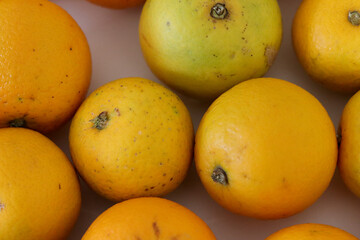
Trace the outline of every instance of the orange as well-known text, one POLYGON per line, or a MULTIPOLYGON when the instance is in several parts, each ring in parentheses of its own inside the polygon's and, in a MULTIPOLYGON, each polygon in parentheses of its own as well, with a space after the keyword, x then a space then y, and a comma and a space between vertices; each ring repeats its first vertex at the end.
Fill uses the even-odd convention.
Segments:
POLYGON ((120 9, 132 7, 138 6, 144 3, 146 1, 144 0, 88 0, 88 1, 93 3, 104 7, 120 9))
POLYGON ((342 114, 339 131, 341 138, 340 150, 339 155, 339 164, 338 164, 342 178, 350 190, 360 198, 360 147, 360 135, 358 131, 360 123, 360 91, 352 97, 346 105, 342 114))
POLYGON ((223 94, 211 105, 203 117, 196 134, 195 160, 198 173, 207 191, 219 204, 233 212, 260 219, 276 219, 291 216, 303 210, 316 201, 328 186, 335 171, 337 156, 337 146, 335 130, 333 124, 326 111, 316 98, 303 89, 289 82, 277 79, 263 78, 250 80, 239 84, 223 94))
POLYGON ((71 124, 69 139, 72 158, 77 169, 86 182, 99 194, 114 201, 119 201, 131 198, 145 196, 157 196, 164 195, 174 190, 182 182, 185 177, 192 159, 194 138, 193 127, 190 115, 186 107, 180 99, 173 93, 159 84, 143 78, 124 78, 108 83, 96 90, 86 99, 77 112, 71 124))
POLYGON ((303 0, 294 18, 293 27, 293 44, 297 55, 300 62, 308 74, 315 80, 327 87, 333 90, 343 92, 354 92, 360 89, 360 55, 357 50, 360 44, 360 2, 357 0, 303 0))
POLYGON ((90 82, 91 70, 91 60, 90 53, 86 38, 80 28, 71 16, 60 7, 47 0, 1 0, 0 6, 0 127, 14 126, 31 128, 43 132, 48 132, 56 129, 70 119, 85 96, 90 82))
POLYGON ((358 238, 338 228, 327 225, 310 223, 308 224, 300 224, 285 228, 273 234, 264 240, 358 240, 358 238))
POLYGON ((276 0, 194 0, 190 1, 168 0, 147 0, 142 10, 139 27, 139 35, 142 52, 148 65, 154 74, 162 81, 177 90, 193 97, 208 100, 212 100, 241 81, 263 76, 273 64, 280 46, 282 37, 282 26, 280 9, 276 0))
POLYGON ((20 128, 4 128, 0 130, 0 139, 1 143, 0 148, 0 225, 0 240, 58 240, 65 239, 76 222, 80 209, 81 201, 80 188, 77 176, 70 162, 62 151, 52 142, 41 134, 31 130, 20 128))
POLYGON ((117 204, 107 210, 96 219, 89 228, 81 240, 116 240, 121 239, 125 240, 129 239, 140 240, 138 239, 155 240, 215 240, 215 237, 205 222, 192 212, 186 208, 176 203, 169 200, 158 198, 148 198, 150 197, 128 200, 117 204))

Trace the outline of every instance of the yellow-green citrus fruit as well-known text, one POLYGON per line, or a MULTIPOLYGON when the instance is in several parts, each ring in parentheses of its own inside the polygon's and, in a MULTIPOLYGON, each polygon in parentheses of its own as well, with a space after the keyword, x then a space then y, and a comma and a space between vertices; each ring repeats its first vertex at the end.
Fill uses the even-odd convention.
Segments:
POLYGON ((144 57, 150 68, 157 77, 170 86, 186 94, 203 99, 213 99, 239 82, 264 75, 272 64, 276 56, 281 43, 282 33, 281 13, 276 0, 229 0, 225 1, 201 0, 184 1, 174 0, 146 0, 141 16, 139 30, 140 43, 144 57))

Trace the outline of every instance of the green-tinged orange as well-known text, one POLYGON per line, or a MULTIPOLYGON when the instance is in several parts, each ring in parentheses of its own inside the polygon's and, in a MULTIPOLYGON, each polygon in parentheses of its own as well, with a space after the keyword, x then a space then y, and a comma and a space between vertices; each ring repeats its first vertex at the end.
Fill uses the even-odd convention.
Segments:
POLYGON ((281 13, 276 0, 229 0, 225 1, 203 0, 182 1, 176 0, 147 0, 142 11, 139 29, 140 44, 146 61, 153 73, 161 80, 173 88, 191 96, 204 99, 213 99, 239 82, 264 75, 273 63, 280 46, 282 35, 281 13))

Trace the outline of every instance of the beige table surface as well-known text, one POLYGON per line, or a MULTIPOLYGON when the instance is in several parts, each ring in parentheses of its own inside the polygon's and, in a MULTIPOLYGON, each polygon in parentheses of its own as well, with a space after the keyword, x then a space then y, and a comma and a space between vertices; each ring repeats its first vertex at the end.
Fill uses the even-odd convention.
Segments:
MULTIPOLYGON (((310 222, 328 224, 342 228, 360 238, 360 201, 346 189, 337 172, 330 187, 315 204, 301 213, 287 219, 268 221, 256 220, 233 214, 219 206, 210 198, 201 184, 193 165, 190 170, 188 176, 180 187, 166 197, 187 207, 196 213, 208 224, 215 234, 218 240, 231 240, 235 239, 254 240, 261 240, 279 229, 295 224, 310 222)), ((92 51, 93 67, 92 81, 89 92, 110 81, 120 78, 134 76, 147 78, 159 82, 147 66, 142 56, 138 39, 138 25, 141 7, 123 10, 112 10, 99 7, 82 0, 52 0, 69 12, 82 28, 86 35, 92 51)), ((301 1, 297 0, 278 0, 282 11, 284 29, 282 46, 279 54, 273 66, 266 76, 276 77, 293 82, 301 86, 316 96, 328 111, 337 128, 342 110, 350 96, 345 96, 330 92, 309 79, 300 66, 294 54, 291 42, 291 25, 295 12, 301 1)), ((76 225, 68 240, 79 240, 93 220, 113 203, 98 196, 82 182, 82 193, 83 203, 80 216, 76 225)), ((201 118, 209 104, 196 101, 183 96, 180 96, 190 110, 193 120, 196 129, 201 118)), ((58 144, 69 157, 68 140, 69 123, 56 132, 51 134, 50 138, 58 144)))

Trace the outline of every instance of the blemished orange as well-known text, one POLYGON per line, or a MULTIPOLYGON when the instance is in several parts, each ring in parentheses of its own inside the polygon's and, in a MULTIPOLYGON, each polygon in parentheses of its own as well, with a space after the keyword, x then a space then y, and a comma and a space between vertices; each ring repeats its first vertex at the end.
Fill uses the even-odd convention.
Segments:
POLYGON ((307 223, 309 224, 300 224, 289 227, 282 229, 266 238, 265 240, 357 240, 359 239, 345 231, 335 227, 327 225, 321 224, 307 223))
POLYGON ((291 216, 303 210, 315 202, 327 188, 331 180, 335 170, 337 158, 337 144, 335 130, 332 122, 325 109, 317 99, 305 90, 289 82, 283 80, 267 78, 262 78, 247 81, 239 84, 223 94, 211 105, 201 120, 196 136, 195 153, 195 159, 197 170, 201 180, 209 194, 221 205, 233 212, 254 218, 267 219, 276 219, 291 216))
POLYGON ((70 149, 73 161, 80 174, 89 185, 99 194, 114 201, 119 201, 131 198, 146 196, 162 196, 174 190, 184 180, 193 157, 193 149, 194 135, 191 117, 186 107, 178 96, 158 83, 142 78, 125 78, 116 80, 106 84, 93 92, 82 104, 72 120, 69 137, 70 143, 70 149))
POLYGON ((358 130, 360 123, 360 91, 352 97, 346 105, 342 114, 339 131, 339 136, 341 141, 340 145, 339 156, 339 164, 338 164, 341 176, 343 180, 349 189, 360 198, 360 135, 358 130))
POLYGON ((282 38, 282 25, 280 8, 277 0, 228 0, 224 1, 204 0, 181 1, 177 0, 147 0, 141 14, 139 26, 139 36, 142 52, 149 67, 159 79, 173 88, 187 95, 205 100, 213 100, 221 94, 238 83, 249 79, 263 76, 269 69, 273 63, 279 50, 282 38))
POLYGON ((214 240, 216 239, 212 232, 205 222, 190 210, 172 201, 160 198, 148 197, 132 199, 115 205, 104 212, 93 222, 81 240, 101 240, 105 239, 110 240, 126 239, 163 240, 214 240))
POLYGON ((111 8, 120 9, 133 7, 138 6, 144 3, 146 1, 144 0, 88 0, 88 1, 101 6, 111 8))
POLYGON ((360 44, 360 2, 357 0, 303 0, 294 18, 292 32, 294 48, 300 62, 310 77, 319 82, 326 87, 333 90, 341 92, 354 92, 360 89, 360 55, 357 50, 360 44))
POLYGON ((47 138, 39 133, 32 130, 21 128, 2 128, 0 131, 0 166, 0 240, 18 240, 22 239, 31 240, 61 240, 65 239, 74 225, 78 217, 81 204, 81 199, 80 188, 77 176, 73 167, 63 152, 52 142, 47 138))
POLYGON ((0 6, 0 127, 16 126, 27 127, 45 133, 56 129, 70 119, 86 95, 91 76, 91 59, 89 47, 85 36, 73 18, 64 10, 52 2, 45 0, 1 0, 0 6))

